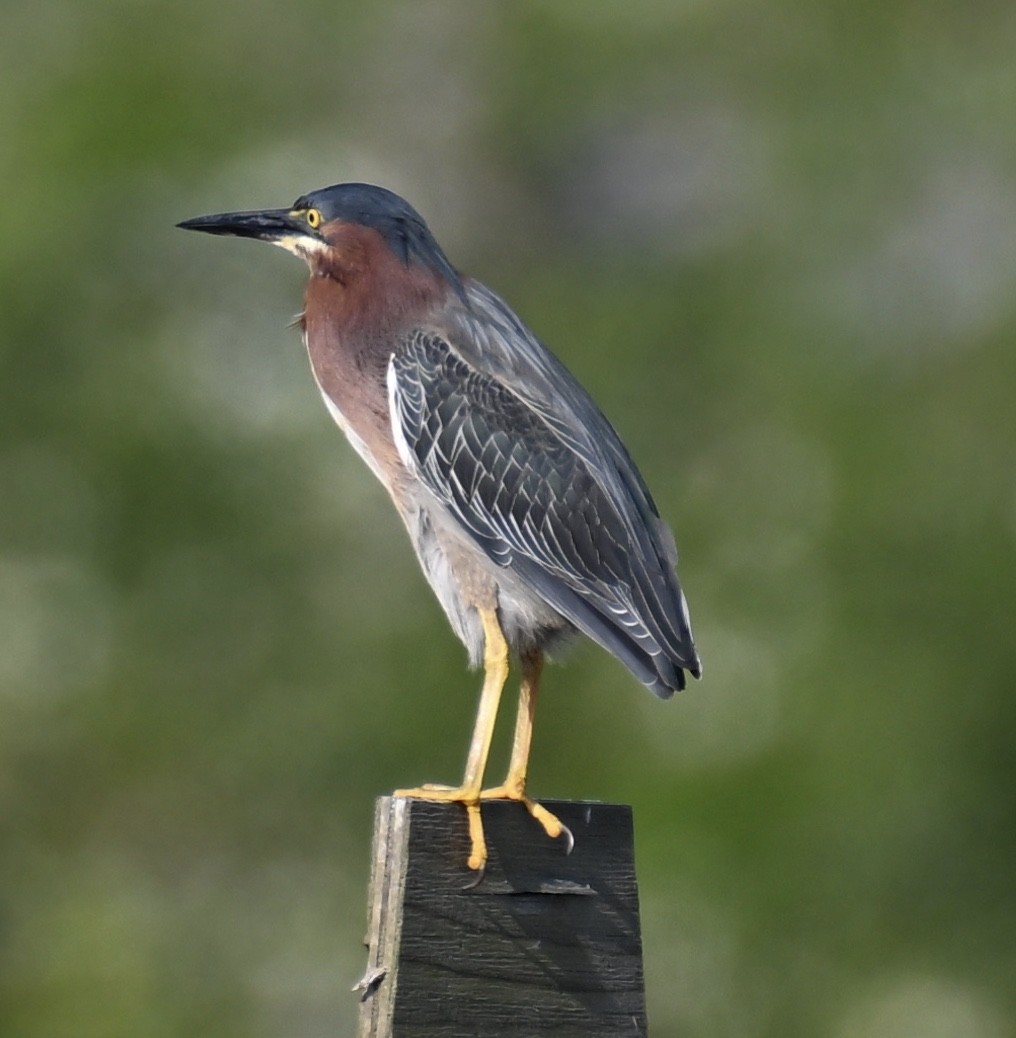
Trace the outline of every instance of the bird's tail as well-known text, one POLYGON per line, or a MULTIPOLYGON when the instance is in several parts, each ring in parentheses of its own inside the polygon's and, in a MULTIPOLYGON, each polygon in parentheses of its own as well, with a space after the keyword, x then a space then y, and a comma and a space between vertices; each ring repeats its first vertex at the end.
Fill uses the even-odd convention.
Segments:
POLYGON ((543 597, 582 632, 618 659, 651 691, 660 698, 667 698, 686 687, 686 672, 698 679, 701 675, 701 664, 693 643, 682 592, 677 587, 674 615, 667 624, 656 622, 652 625, 660 631, 661 637, 654 636, 643 621, 633 616, 627 624, 609 608, 597 608, 597 604, 558 580, 552 579, 537 565, 526 565, 526 561, 516 557, 512 564, 525 571, 524 577, 538 588, 543 597))

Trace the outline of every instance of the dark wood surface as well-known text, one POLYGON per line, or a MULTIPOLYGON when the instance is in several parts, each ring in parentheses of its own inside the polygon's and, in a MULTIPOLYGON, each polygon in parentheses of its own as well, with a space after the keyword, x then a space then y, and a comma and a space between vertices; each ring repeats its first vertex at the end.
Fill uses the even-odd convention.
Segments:
POLYGON ((631 812, 628 806, 588 802, 543 801, 574 832, 575 850, 566 856, 564 840, 551 841, 520 804, 494 801, 481 806, 490 858, 482 880, 465 865, 469 850, 465 814, 461 806, 387 797, 378 799, 367 933, 368 965, 358 990, 362 999, 359 1038, 499 1038, 552 1035, 556 1038, 646 1035, 641 943, 631 812))

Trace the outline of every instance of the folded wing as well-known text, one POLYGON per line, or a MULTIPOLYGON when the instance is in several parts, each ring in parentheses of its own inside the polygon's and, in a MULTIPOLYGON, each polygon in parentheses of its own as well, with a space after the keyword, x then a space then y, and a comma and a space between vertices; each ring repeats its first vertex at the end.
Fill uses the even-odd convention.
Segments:
MULTIPOLYGON (((464 337, 419 327, 409 334, 392 356, 388 376, 393 429, 401 450, 424 483, 480 548, 499 566, 510 568, 567 619, 617 657, 655 693, 664 697, 685 686, 684 670, 700 674, 684 599, 673 568, 676 556, 672 538, 659 517, 642 480, 612 428, 566 370, 533 338, 526 341, 526 364, 538 346, 537 370, 513 378, 510 324, 501 329, 495 325, 478 338, 475 326, 464 337)), ((522 328, 503 304, 480 286, 486 307, 497 303, 522 328)), ((472 325, 478 320, 475 308, 468 313, 472 325)))

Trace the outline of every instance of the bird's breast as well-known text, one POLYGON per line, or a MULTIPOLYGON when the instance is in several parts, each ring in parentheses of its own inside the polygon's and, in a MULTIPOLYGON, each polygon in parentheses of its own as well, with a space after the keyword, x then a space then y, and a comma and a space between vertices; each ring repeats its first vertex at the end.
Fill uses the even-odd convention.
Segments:
POLYGON ((351 445, 381 482, 387 483, 386 473, 381 463, 377 458, 368 444, 353 427, 342 412, 318 382, 318 387, 327 409, 333 419, 343 432, 351 445))
POLYGON ((314 378, 329 414, 344 433, 352 446, 378 479, 391 491, 403 468, 391 434, 386 387, 375 371, 382 363, 387 364, 387 356, 383 350, 365 364, 363 356, 343 347, 342 341, 327 333, 323 335, 312 327, 305 328, 304 341, 314 378))

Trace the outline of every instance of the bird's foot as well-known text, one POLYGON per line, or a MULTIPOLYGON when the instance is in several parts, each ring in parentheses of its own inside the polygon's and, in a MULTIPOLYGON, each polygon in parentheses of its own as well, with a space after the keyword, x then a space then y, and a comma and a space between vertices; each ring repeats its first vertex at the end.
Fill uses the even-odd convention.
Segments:
POLYGON ((469 868, 478 872, 481 878, 487 862, 487 850, 480 812, 480 792, 476 789, 433 784, 426 784, 419 787, 395 790, 392 796, 441 802, 461 803, 466 809, 471 848, 467 863, 469 868))
POLYGON ((551 840, 564 837, 566 842, 565 854, 570 854, 574 847, 574 837, 570 829, 556 816, 526 794, 523 786, 519 783, 507 780, 504 784, 481 791, 480 798, 484 800, 505 799, 522 803, 530 814, 542 827, 551 840))

